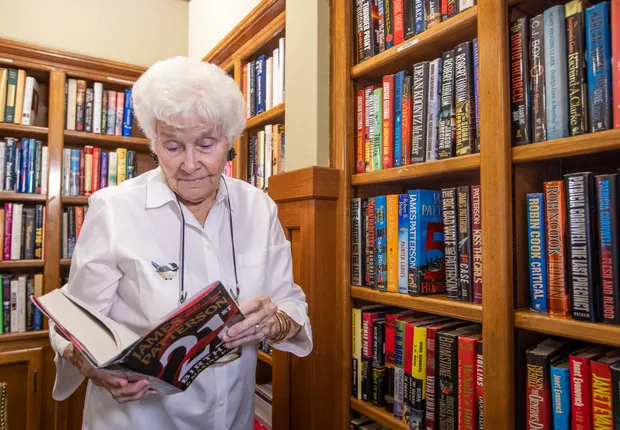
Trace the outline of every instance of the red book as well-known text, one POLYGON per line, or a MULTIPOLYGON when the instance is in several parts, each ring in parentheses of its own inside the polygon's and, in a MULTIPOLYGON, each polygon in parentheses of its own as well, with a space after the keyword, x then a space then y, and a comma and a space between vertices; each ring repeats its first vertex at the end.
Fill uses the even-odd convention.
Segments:
POLYGON ((92 194, 99 189, 100 177, 100 168, 101 148, 95 146, 92 151, 92 183, 91 188, 92 194))
POLYGON ((571 354, 569 359, 570 367, 572 426, 573 430, 592 430, 592 407, 591 362, 600 358, 609 350, 609 347, 595 345, 584 348, 571 354))
POLYGON ((613 409, 614 389, 612 385, 612 378, 611 365, 620 361, 620 357, 609 355, 599 359, 591 361, 591 373, 593 424, 594 429, 609 430, 614 430, 614 416, 613 409))
POLYGON ((85 195, 84 179, 85 177, 85 150, 81 149, 80 150, 79 170, 78 191, 78 195, 81 196, 85 195))
POLYGON ((362 343, 362 359, 371 359, 373 356, 373 324, 375 320, 385 315, 385 311, 381 312, 374 312, 362 313, 362 328, 363 332, 362 343))
POLYGON ((476 348, 477 364, 476 369, 477 373, 476 382, 476 393, 477 401, 476 405, 477 409, 478 425, 478 429, 481 430, 483 429, 484 416, 483 411, 484 410, 483 405, 483 339, 478 339, 476 343, 476 348))
POLYGON ((472 234, 473 278, 473 296, 475 304, 482 304, 482 237, 481 214, 481 190, 480 185, 471 185, 471 210, 472 234))
POLYGON ((612 99, 614 128, 620 128, 620 0, 611 0, 611 29, 612 35, 611 39, 612 49, 612 73, 613 95, 612 99))
POLYGON ((383 76, 383 127, 382 134, 383 168, 385 169, 393 167, 394 145, 394 74, 383 76))
POLYGON ((404 41, 404 13, 403 4, 404 0, 393 0, 393 9, 394 31, 394 45, 398 45, 404 41))
POLYGON ((549 313, 554 316, 570 316, 571 312, 570 308, 569 289, 567 275, 568 268, 567 263, 567 246, 566 213, 565 185, 563 180, 546 182, 544 184, 546 212, 547 260, 549 303, 549 313))
POLYGON ((458 429, 475 429, 477 425, 476 394, 477 366, 476 346, 477 340, 481 338, 482 333, 467 335, 458 337, 458 429))
POLYGON ((411 164, 412 126, 412 108, 411 85, 412 79, 410 75, 405 75, 403 82, 403 93, 401 121, 402 135, 402 150, 401 152, 402 156, 401 165, 406 165, 411 164))
POLYGON ((363 89, 357 91, 357 96, 356 100, 357 106, 356 129, 356 150, 355 173, 362 173, 366 171, 365 166, 365 143, 364 134, 365 126, 364 122, 365 116, 365 93, 363 89))
POLYGON ((403 418, 406 423, 409 423, 409 419, 411 412, 412 398, 411 398, 413 383, 412 371, 414 334, 415 323, 407 321, 405 333, 405 350, 404 371, 405 375, 404 382, 403 418))
POLYGON ((12 229, 13 209, 13 203, 7 202, 4 205, 5 214, 4 217, 4 227, 3 260, 11 260, 12 229))

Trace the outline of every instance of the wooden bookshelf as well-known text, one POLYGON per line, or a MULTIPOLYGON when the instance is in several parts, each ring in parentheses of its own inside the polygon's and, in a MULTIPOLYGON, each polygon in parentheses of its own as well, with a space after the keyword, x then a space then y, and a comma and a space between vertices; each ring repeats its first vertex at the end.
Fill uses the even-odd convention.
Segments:
POLYGON ((48 134, 48 127, 30 126, 26 126, 19 124, 6 123, 2 122, 0 125, 0 135, 3 137, 26 137, 31 138, 46 139, 48 134))
POLYGON ((44 267, 44 260, 36 259, 30 260, 4 260, 0 261, 0 270, 13 269, 41 268, 44 267))
POLYGON ((63 267, 70 267, 71 263, 71 258, 63 258, 61 259, 60 260, 60 266, 63 267))
POLYGON ((351 397, 350 402, 350 408, 363 415, 367 416, 387 428, 395 430, 397 429, 404 430, 408 430, 409 426, 401 420, 397 420, 394 416, 388 413, 382 408, 374 406, 370 403, 364 402, 355 398, 351 397))
POLYGON ((128 137, 113 135, 108 135, 75 131, 69 130, 64 130, 64 142, 68 145, 90 145, 109 148, 113 148, 122 147, 127 149, 140 150, 145 151, 148 145, 148 139, 137 137, 128 137))
POLYGON ((258 359, 263 362, 271 366, 273 363, 273 358, 271 355, 259 350, 258 353, 258 359))
POLYGON ((12 202, 37 203, 45 203, 47 199, 47 196, 40 194, 23 193, 9 192, 0 192, 0 201, 3 202, 9 201, 12 202))
POLYGON ((87 205, 89 197, 85 196, 62 196, 62 202, 63 204, 74 205, 87 205))
POLYGON ((476 322, 482 322, 482 306, 471 303, 454 300, 448 300, 446 295, 420 296, 412 296, 396 293, 382 292, 359 286, 351 286, 351 297, 357 299, 394 306, 406 309, 411 309, 466 320, 476 322))
POLYGON ((271 124, 276 124, 284 122, 285 109, 285 103, 281 103, 263 113, 248 119, 246 123, 246 130, 250 130, 257 129, 266 125, 271 124))
MULTIPOLYGON (((39 330, 35 331, 31 331, 12 333, 6 333, 0 334, 0 344, 4 345, 5 343, 22 342, 27 341, 44 339, 48 338, 49 334, 48 330, 39 330)), ((2 351, 3 352, 0 348, 0 355, 2 351)))

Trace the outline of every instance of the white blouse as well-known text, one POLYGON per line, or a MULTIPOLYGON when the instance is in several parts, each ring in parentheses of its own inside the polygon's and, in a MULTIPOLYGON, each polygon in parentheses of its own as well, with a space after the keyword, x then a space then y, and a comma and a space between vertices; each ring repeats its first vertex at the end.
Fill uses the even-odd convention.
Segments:
MULTIPOLYGON (((175 196, 166 182, 160 167, 116 186, 99 190, 89 198, 89 208, 74 250, 68 283, 63 287, 94 308, 139 334, 144 333, 179 305, 180 285, 180 268, 173 280, 166 280, 157 273, 154 265, 183 264, 181 253, 181 217, 175 196)), ((240 304, 257 295, 266 295, 302 327, 297 336, 272 347, 301 356, 307 356, 312 351, 312 334, 304 292, 293 280, 291 247, 279 222, 275 203, 262 191, 242 181, 227 177, 220 180, 216 201, 209 213, 203 229, 185 206, 181 205, 185 220, 184 286, 188 299, 213 281, 220 280, 224 286, 236 292, 229 221, 226 182, 232 210, 240 304)), ((95 430, 148 428, 153 429, 252 429, 257 351, 257 343, 243 345, 241 358, 225 365, 210 367, 203 371, 185 392, 172 395, 155 394, 137 401, 119 404, 106 389, 88 382, 82 428, 95 430)), ((53 398, 61 401, 70 396, 83 381, 82 375, 62 354, 68 342, 56 333, 51 322, 49 332, 57 369, 53 398)))

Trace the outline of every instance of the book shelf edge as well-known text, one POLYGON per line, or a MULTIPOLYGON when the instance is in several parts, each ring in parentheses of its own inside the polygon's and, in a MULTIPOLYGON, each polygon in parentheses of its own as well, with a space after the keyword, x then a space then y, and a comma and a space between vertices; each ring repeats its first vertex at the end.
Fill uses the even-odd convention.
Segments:
POLYGON ((386 411, 369 403, 360 400, 352 397, 350 399, 350 407, 361 414, 367 416, 383 426, 387 426, 392 429, 397 429, 408 430, 409 428, 406 423, 398 420, 386 411))

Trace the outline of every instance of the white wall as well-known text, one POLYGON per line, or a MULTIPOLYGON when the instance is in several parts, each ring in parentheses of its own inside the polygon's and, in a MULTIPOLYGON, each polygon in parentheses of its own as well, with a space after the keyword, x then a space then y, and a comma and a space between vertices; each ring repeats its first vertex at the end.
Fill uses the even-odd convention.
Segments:
POLYGON ((191 0, 189 3, 189 27, 188 38, 189 44, 188 55, 193 58, 201 59, 256 6, 260 3, 260 0, 191 0))
MULTIPOLYGON (((0 0, 0 37, 61 50, 144 66, 149 66, 158 60, 188 53, 188 39, 189 3, 185 0, 0 0)), ((233 3, 239 0, 227 0, 233 3)))

